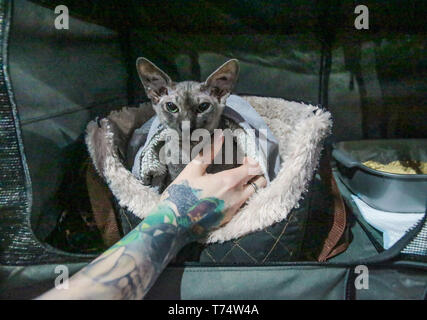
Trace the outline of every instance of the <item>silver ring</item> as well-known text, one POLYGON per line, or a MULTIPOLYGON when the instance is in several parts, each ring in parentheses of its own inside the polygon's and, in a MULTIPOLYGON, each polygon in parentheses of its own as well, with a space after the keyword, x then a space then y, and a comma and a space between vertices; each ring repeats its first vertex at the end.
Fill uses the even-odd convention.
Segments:
POLYGON ((258 191, 258 187, 254 182, 250 182, 250 184, 254 189, 255 193, 259 192, 258 191))

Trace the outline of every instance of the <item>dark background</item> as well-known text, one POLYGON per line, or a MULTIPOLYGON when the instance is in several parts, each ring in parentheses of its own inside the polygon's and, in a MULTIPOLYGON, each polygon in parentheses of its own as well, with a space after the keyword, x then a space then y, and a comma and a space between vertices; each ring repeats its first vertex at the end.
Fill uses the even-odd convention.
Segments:
POLYGON ((425 138, 427 134, 426 31, 425 27, 426 1, 363 1, 370 13, 370 30, 355 30, 354 25, 356 1, 249 1, 245 0, 217 1, 74 1, 70 0, 50 1, 15 0, 13 4, 13 13, 9 46, 10 73, 20 117, 26 153, 33 185, 33 203, 32 224, 37 236, 43 240, 56 224, 61 207, 58 197, 67 173, 77 169, 86 156, 83 138, 85 127, 89 121, 114 109, 143 100, 145 96, 136 74, 135 59, 143 55, 157 64, 175 80, 202 80, 228 58, 238 58, 241 63, 241 75, 235 92, 278 97, 322 105, 333 113, 334 121, 333 141, 380 138, 425 138), (53 9, 60 4, 68 5, 71 17, 69 30, 55 30, 54 25, 55 16, 53 9))

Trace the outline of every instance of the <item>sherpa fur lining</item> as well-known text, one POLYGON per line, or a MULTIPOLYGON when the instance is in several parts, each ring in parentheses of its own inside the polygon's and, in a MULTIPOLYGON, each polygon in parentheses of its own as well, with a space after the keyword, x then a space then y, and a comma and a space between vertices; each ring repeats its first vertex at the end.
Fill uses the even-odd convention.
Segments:
MULTIPOLYGON (((308 183, 312 177, 319 160, 323 139, 330 133, 332 122, 330 113, 315 106, 296 102, 292 102, 277 98, 253 97, 242 97, 247 100, 262 117, 279 141, 279 152, 282 159, 282 166, 277 176, 268 187, 261 190, 252 196, 247 203, 233 219, 225 226, 211 233, 207 239, 207 243, 227 241, 264 228, 284 219, 293 208, 297 206, 302 195, 306 190, 308 183)), ((125 168, 123 156, 125 152, 127 143, 134 129, 140 127, 143 122, 149 119, 151 107, 148 103, 136 108, 124 108, 97 122, 93 121, 88 124, 87 129, 86 142, 90 155, 97 170, 106 181, 114 195, 118 200, 120 206, 125 207, 139 217, 144 218, 159 201, 160 195, 150 187, 144 185, 125 168)))

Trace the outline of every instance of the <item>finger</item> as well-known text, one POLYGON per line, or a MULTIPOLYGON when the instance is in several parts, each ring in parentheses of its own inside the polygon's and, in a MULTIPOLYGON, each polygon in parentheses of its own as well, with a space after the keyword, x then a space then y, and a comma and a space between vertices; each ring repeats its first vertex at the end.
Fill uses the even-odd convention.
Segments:
POLYGON ((224 141, 224 136, 222 130, 215 130, 214 135, 214 141, 211 146, 211 148, 208 148, 207 152, 198 154, 191 163, 193 162, 193 167, 197 170, 198 170, 200 174, 204 174, 205 173, 208 166, 213 162, 214 158, 218 155, 222 148, 224 141))
MULTIPOLYGON (((228 212, 224 220, 221 222, 220 226, 221 226, 229 222, 235 215, 248 199, 251 196, 255 193, 255 188, 251 185, 246 185, 244 186, 243 186, 239 194, 240 194, 240 199, 232 211, 233 213, 228 212)), ((251 182, 256 184, 258 190, 265 187, 267 184, 267 180, 262 176, 258 176, 252 181, 251 182)))
POLYGON ((258 163, 254 164, 254 162, 247 161, 239 167, 217 173, 219 175, 226 181, 230 181, 232 186, 238 185, 250 180, 256 176, 263 174, 262 170, 258 163))
POLYGON ((256 191, 253 185, 249 184, 253 182, 256 186, 258 191, 259 190, 267 185, 267 181, 265 177, 263 176, 259 176, 253 180, 248 184, 244 187, 244 197, 246 197, 246 200, 253 195, 256 191))
POLYGON ((263 175, 264 173, 262 170, 262 169, 257 161, 249 157, 245 157, 243 160, 243 164, 245 164, 249 166, 248 169, 248 174, 246 178, 242 179, 240 183, 245 186, 248 182, 249 181, 260 175, 263 175))

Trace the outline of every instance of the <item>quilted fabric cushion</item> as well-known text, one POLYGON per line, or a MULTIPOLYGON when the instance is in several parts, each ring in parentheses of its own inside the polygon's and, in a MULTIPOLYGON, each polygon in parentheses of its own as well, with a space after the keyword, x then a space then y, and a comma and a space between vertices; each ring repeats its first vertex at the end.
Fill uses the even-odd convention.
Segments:
MULTIPOLYGON (((294 261, 299 259, 300 253, 308 211, 306 205, 295 210, 284 220, 260 231, 252 233, 248 235, 222 243, 216 243, 208 245, 202 248, 200 255, 192 258, 197 262, 209 264, 261 264, 269 262, 288 261, 294 261)), ((187 261, 191 261, 191 257, 185 253, 188 248, 184 248, 174 263, 181 263, 187 261)), ((196 245, 190 245, 192 251, 196 245)))
MULTIPOLYGON (((302 200, 299 208, 293 209, 286 219, 269 227, 242 237, 221 243, 206 244, 196 243, 192 243, 183 248, 176 258, 173 263, 180 264, 187 262, 197 262, 205 264, 260 264, 268 262, 287 261, 295 261, 299 259, 306 224, 309 212, 309 197, 302 200)), ((141 220, 121 207, 122 226, 126 233, 136 226, 141 220)))
MULTIPOLYGON (((299 202, 299 206, 291 211, 287 218, 267 228, 249 234, 242 237, 221 243, 204 244, 200 243, 192 243, 183 248, 172 263, 177 265, 181 265, 188 262, 193 263, 212 265, 243 264, 262 264, 273 262, 297 261, 315 256, 323 243, 325 232, 316 232, 317 228, 313 224, 329 224, 327 216, 330 209, 327 192, 319 180, 314 179, 310 187, 299 202), (323 222, 318 219, 312 219, 313 216, 320 216, 327 215, 322 218, 323 222), (310 239, 308 247, 306 239, 310 239)), ((121 219, 121 223, 124 233, 128 232, 138 224, 141 220, 125 209, 117 206, 121 219)))

